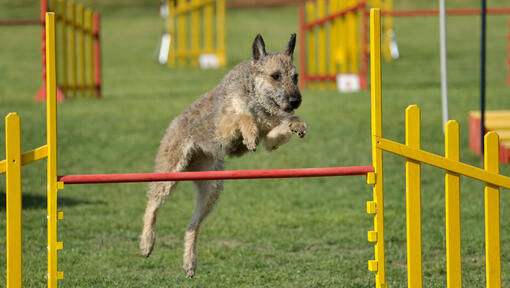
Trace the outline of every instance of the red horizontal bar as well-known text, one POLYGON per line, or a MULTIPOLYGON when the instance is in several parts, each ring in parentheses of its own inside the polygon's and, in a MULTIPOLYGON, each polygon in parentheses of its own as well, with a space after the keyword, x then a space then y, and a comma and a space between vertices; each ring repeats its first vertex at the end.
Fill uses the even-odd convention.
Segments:
POLYGON ((77 175, 67 175, 58 177, 58 181, 62 181, 66 184, 81 184, 104 183, 146 182, 171 181, 208 180, 239 179, 281 178, 323 177, 332 176, 364 175, 375 170, 372 166, 355 166, 351 167, 338 167, 316 168, 288 169, 247 170, 213 171, 187 172, 163 173, 142 173, 120 174, 77 175))
MULTIPOLYGON (((383 16, 405 17, 408 16, 439 16, 439 10, 411 10, 409 11, 382 11, 383 16)), ((478 15, 482 14, 480 9, 447 9, 445 15, 454 16, 478 15)), ((510 8, 488 8, 486 12, 489 14, 510 14, 510 8)))
POLYGON ((325 17, 306 24, 304 26, 304 30, 308 30, 312 29, 317 26, 320 26, 326 23, 326 22, 330 22, 334 20, 335 18, 343 16, 348 13, 355 11, 359 9, 364 11, 365 3, 363 2, 360 3, 352 7, 336 12, 325 17))

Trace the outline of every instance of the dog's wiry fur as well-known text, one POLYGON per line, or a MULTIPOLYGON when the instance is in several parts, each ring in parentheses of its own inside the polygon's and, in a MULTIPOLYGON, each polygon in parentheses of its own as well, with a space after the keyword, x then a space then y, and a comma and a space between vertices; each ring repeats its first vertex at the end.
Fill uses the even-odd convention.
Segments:
MULTIPOLYGON (((225 156, 239 156, 248 151, 255 151, 260 139, 264 140, 266 150, 272 151, 288 141, 293 133, 303 138, 306 133, 306 124, 298 117, 293 115, 293 111, 301 104, 301 95, 297 85, 297 74, 292 58, 295 45, 295 34, 293 34, 283 53, 267 53, 261 36, 257 35, 253 44, 252 59, 239 64, 225 76, 218 86, 202 96, 171 122, 163 138, 156 158, 155 172, 197 171, 223 170, 223 160, 225 156)), ((188 277, 193 277, 197 266, 197 243, 200 226, 213 209, 223 188, 221 180, 194 181, 197 190, 195 212, 185 233, 184 266, 188 277)), ((149 256, 154 246, 156 216, 159 208, 175 188, 177 182, 154 182, 150 184, 142 234, 140 238, 140 246, 143 255, 149 256)))

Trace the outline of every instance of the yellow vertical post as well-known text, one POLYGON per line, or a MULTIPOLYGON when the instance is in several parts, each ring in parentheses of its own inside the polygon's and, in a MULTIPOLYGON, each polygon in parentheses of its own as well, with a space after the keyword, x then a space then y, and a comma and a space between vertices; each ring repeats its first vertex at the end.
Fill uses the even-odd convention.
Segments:
MULTIPOLYGON (((318 72, 321 76, 326 74, 326 29, 324 24, 318 27, 318 31, 319 29, 318 36, 318 72)), ((326 11, 325 0, 317 0, 317 15, 319 19, 326 17, 326 11)), ((321 81, 318 88, 322 90, 326 88, 326 83, 321 81)))
MULTIPOLYGON (((446 171, 445 178, 445 194, 446 228, 446 245, 447 267, 447 288, 462 288, 461 271, 461 241, 460 218, 460 192, 459 175, 450 171, 446 171)), ((445 129, 445 157, 450 160, 455 161, 459 161, 459 124, 455 121, 451 120, 447 122, 445 129)))
MULTIPOLYGON (((316 75, 316 57, 317 57, 315 41, 315 29, 310 29, 307 34, 308 46, 308 64, 306 67, 308 70, 307 74, 314 76, 316 75)), ((311 1, 307 1, 305 5, 307 17, 306 21, 309 23, 315 21, 315 2, 311 1)), ((308 86, 312 89, 316 87, 315 83, 311 82, 308 86)))
POLYGON ((217 46, 217 52, 219 62, 219 66, 222 67, 226 66, 226 60, 225 27, 225 0, 216 0, 216 16, 217 22, 216 26, 217 46))
MULTIPOLYGON (((337 20, 333 20, 330 25, 329 48, 329 74, 334 75, 337 73, 335 57, 335 53, 337 48, 337 34, 338 32, 336 28, 335 21, 337 20)), ((329 3, 329 14, 332 14, 338 11, 337 3, 339 3, 335 0, 330 0, 329 3)), ((337 83, 333 82, 329 84, 331 89, 336 89, 336 84, 337 83)))
POLYGON ((90 93, 90 98, 95 98, 95 90, 94 79, 95 81, 94 72, 94 39, 92 23, 93 23, 93 15, 92 10, 86 8, 85 13, 85 24, 86 24, 84 28, 87 36, 87 47, 88 57, 86 57, 87 62, 86 67, 88 68, 84 70, 88 72, 88 84, 86 84, 86 88, 90 93))
POLYGON ((76 18, 77 18, 76 25, 76 29, 78 32, 78 45, 79 49, 78 58, 78 69, 80 77, 78 87, 77 87, 80 91, 80 95, 85 98, 85 87, 86 83, 85 66, 85 45, 84 38, 85 40, 84 21, 84 7, 81 3, 77 5, 76 18))
MULTIPOLYGON (((69 36, 70 36, 69 42, 70 66, 69 68, 70 72, 69 90, 73 91, 70 95, 74 98, 76 97, 77 76, 76 67, 76 32, 75 5, 74 1, 68 1, 68 9, 69 20, 70 32, 69 36)), ((66 96, 70 96, 67 93, 66 96)))
MULTIPOLYGON (((486 274, 487 288, 501 288, 501 282, 500 235, 500 188, 496 186, 486 183, 485 186, 485 235, 486 257, 486 274)), ((485 135, 484 140, 485 153, 484 166, 485 170, 494 173, 499 174, 499 136, 494 132, 490 132, 485 135)))
POLYGON ((213 29, 214 25, 213 18, 214 6, 211 4, 213 3, 209 3, 204 6, 203 26, 204 24, 204 49, 203 53, 211 53, 214 51, 213 44, 213 29))
POLYGON ((190 27, 191 37, 191 65, 197 68, 198 64, 198 58, 200 53, 199 49, 200 45, 200 12, 199 8, 200 0, 192 0, 191 3, 193 7, 190 13, 191 15, 190 27))
POLYGON ((15 113, 10 113, 5 117, 6 153, 6 227, 7 241, 6 245, 7 251, 7 287, 22 287, 22 202, 21 179, 21 146, 20 117, 15 113))
POLYGON ((57 243, 57 138, 56 107, 56 80, 55 49, 55 13, 46 13, 46 57, 47 81, 46 85, 47 113, 47 144, 48 148, 47 165, 47 211, 48 267, 48 272, 47 279, 49 288, 57 288, 57 280, 63 278, 63 273, 57 270, 57 249, 62 247, 61 243, 57 243))
MULTIPOLYGON (((422 261, 421 216, 421 165, 418 161, 410 159, 406 159, 406 220, 407 242, 407 259, 408 287, 413 288, 422 287, 422 261)), ((411 105, 406 110, 406 145, 411 148, 420 149, 420 111, 417 105, 411 105)))
POLYGON ((371 60, 371 117, 372 151, 372 165, 374 166, 375 180, 373 188, 373 203, 375 203, 374 230, 376 238, 374 249, 375 251, 375 259, 368 262, 369 270, 376 273, 376 288, 386 288, 385 271, 384 234, 384 214, 383 157, 382 150, 377 147, 378 142, 382 135, 382 100, 381 77, 381 35, 380 30, 381 24, 380 13, 380 9, 371 9, 370 14, 370 42, 371 60))
POLYGON ((66 1, 60 0, 60 7, 61 14, 60 12, 61 26, 61 46, 60 44, 61 49, 60 53, 62 54, 62 63, 61 68, 62 68, 61 72, 62 76, 62 88, 64 95, 67 95, 68 87, 68 62, 67 64, 68 56, 68 52, 67 47, 68 49, 67 34, 67 16, 66 1))
POLYGON ((175 26, 176 16, 175 11, 176 7, 173 6, 174 1, 167 1, 168 13, 166 24, 167 24, 167 32, 170 36, 170 48, 169 46, 167 65, 172 68, 175 64, 175 51, 176 47, 175 42, 175 26))
POLYGON ((177 49, 176 54, 178 61, 180 67, 186 66, 187 62, 188 53, 187 44, 187 12, 185 11, 186 5, 187 7, 185 0, 177 0, 177 11, 178 23, 177 27, 178 31, 177 33, 178 39, 178 51, 177 49))

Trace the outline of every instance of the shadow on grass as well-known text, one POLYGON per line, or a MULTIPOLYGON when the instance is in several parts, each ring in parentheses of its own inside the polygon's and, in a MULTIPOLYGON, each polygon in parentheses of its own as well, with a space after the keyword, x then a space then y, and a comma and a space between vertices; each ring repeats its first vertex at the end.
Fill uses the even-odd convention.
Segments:
MULTIPOLYGON (((25 192, 22 196, 22 205, 23 209, 46 209, 47 207, 46 196, 36 195, 30 194, 29 192, 25 192)), ((87 205, 106 204, 102 201, 77 200, 70 197, 58 196, 58 206, 66 206, 87 205)), ((0 190, 0 210, 6 210, 6 195, 4 190, 0 190)))

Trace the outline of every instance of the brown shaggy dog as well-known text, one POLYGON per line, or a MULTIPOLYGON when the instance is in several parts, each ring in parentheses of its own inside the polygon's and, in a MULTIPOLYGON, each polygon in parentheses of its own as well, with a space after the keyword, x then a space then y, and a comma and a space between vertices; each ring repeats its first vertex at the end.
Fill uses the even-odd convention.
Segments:
MULTIPOLYGON (((296 39, 293 33, 283 53, 267 53, 261 36, 257 35, 253 44, 252 59, 241 63, 228 73, 216 87, 202 96, 171 122, 161 142, 155 162, 155 172, 164 172, 224 170, 223 160, 225 156, 239 156, 250 150, 255 152, 260 139, 264 140, 265 148, 271 152, 289 140, 293 133, 303 138, 306 133, 306 125, 298 116, 293 116, 293 112, 301 104, 301 95, 297 85, 298 77, 293 61, 293 55, 296 39)), ((222 180, 194 181, 197 189, 195 211, 185 234, 184 262, 183 267, 186 271, 188 277, 193 277, 197 266, 197 243, 200 225, 213 209, 219 197, 222 187, 222 180)), ((140 247, 143 255, 149 257, 154 246, 156 216, 159 208, 174 189, 178 182, 152 182, 147 193, 148 199, 144 219, 144 226, 140 241, 140 247)))

